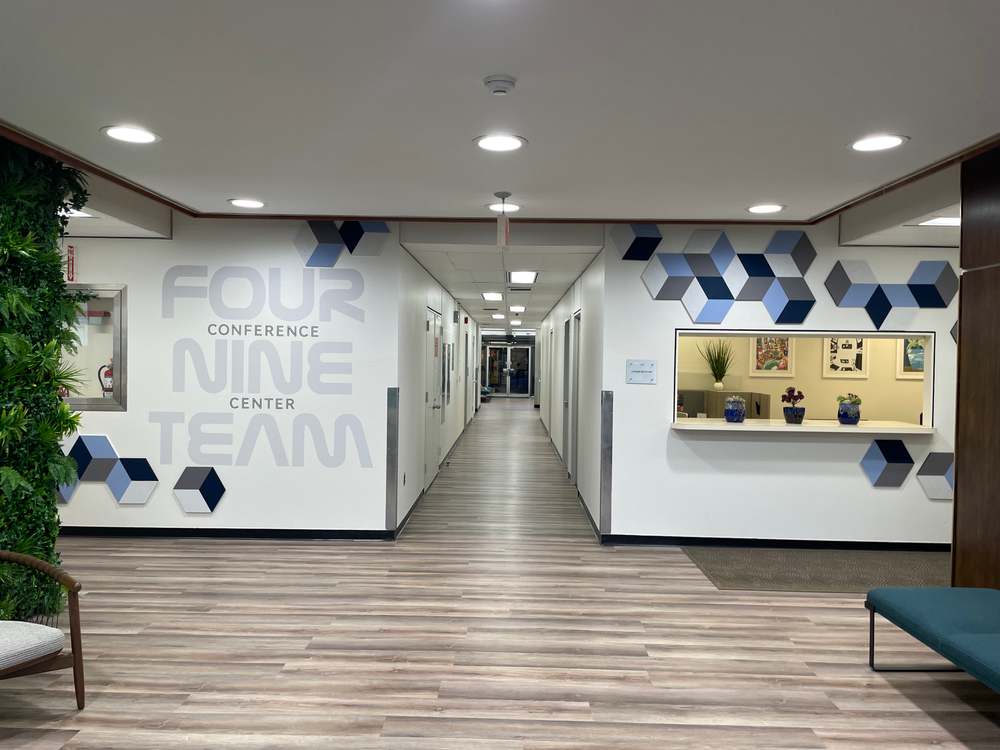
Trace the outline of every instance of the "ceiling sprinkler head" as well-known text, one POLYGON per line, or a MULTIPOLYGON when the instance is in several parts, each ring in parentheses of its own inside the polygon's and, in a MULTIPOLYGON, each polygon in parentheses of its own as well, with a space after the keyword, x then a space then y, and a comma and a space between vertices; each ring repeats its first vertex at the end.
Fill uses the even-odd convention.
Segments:
POLYGON ((484 78, 484 84, 491 93, 496 96, 504 96, 513 90, 517 80, 511 76, 505 75, 494 75, 484 78))

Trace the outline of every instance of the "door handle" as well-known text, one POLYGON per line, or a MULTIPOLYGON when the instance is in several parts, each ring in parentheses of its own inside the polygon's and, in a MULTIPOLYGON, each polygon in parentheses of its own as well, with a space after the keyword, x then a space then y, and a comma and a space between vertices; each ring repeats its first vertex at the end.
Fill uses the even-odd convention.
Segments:
POLYGON ((441 405, 435 403, 432 407, 432 409, 441 409, 441 405))

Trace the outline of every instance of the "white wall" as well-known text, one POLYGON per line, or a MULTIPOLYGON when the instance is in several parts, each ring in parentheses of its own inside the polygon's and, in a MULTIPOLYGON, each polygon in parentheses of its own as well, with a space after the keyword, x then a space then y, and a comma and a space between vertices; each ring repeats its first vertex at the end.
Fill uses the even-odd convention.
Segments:
MULTIPOLYGON (((871 442, 871 437, 807 435, 748 439, 713 436, 690 437, 669 429, 673 408, 675 330, 679 328, 710 331, 719 327, 693 324, 680 302, 651 300, 640 279, 645 263, 620 260, 615 252, 607 252, 605 271, 604 388, 615 392, 612 533, 657 536, 936 542, 950 541, 952 503, 928 500, 916 479, 916 467, 901 489, 873 489, 859 465, 871 442), (658 385, 625 385, 625 359, 658 359, 658 385)), ((838 309, 823 284, 837 259, 865 258, 881 283, 906 283, 919 260, 948 258, 957 269, 957 250, 943 249, 837 247, 837 224, 835 220, 805 229, 819 255, 805 276, 817 300, 803 326, 775 326, 761 303, 737 301, 722 326, 746 331, 811 330, 839 333, 875 330, 864 309, 838 309)), ((957 346, 948 333, 957 318, 957 297, 946 310, 921 309, 910 331, 936 331, 935 424, 940 433, 933 437, 907 437, 904 441, 918 468, 928 452, 953 450, 957 346)), ((725 230, 737 252, 761 252, 773 236, 774 226, 726 226, 725 230)), ((681 252, 697 226, 662 226, 661 252, 681 252)))
POLYGON ((104 483, 83 483, 60 513, 62 524, 80 526, 265 529, 368 530, 385 528, 386 388, 396 385, 397 337, 400 248, 394 230, 380 257, 356 257, 345 252, 334 269, 343 279, 323 279, 321 269, 306 269, 293 243, 302 221, 196 220, 177 215, 173 240, 76 240, 80 282, 125 284, 128 288, 128 412, 83 412, 83 434, 106 434, 122 457, 148 458, 160 481, 147 505, 119 506, 104 483), (214 465, 227 491, 212 514, 186 514, 171 492, 184 467, 214 465), (239 336, 212 335, 210 324, 306 326, 315 335, 295 340, 256 332, 239 336), (301 383, 284 387, 263 358, 259 389, 252 386, 251 346, 274 346, 281 371, 286 378, 301 365, 301 383), (263 280, 264 288, 253 294, 251 282, 235 278, 222 283, 221 302, 237 312, 229 313, 206 297, 216 275, 226 267, 248 268, 263 280), (203 352, 210 378, 216 375, 217 341, 223 346, 222 380, 216 385, 199 382, 191 357, 180 351, 186 339, 203 352), (311 413, 319 422, 327 444, 322 456, 311 431, 304 431, 304 450, 296 451, 296 420, 311 413), (268 283, 272 268, 281 275, 280 303, 293 309, 306 300, 302 313, 287 321, 272 308, 278 291, 268 283), (325 316, 319 310, 339 290, 364 282, 363 292, 325 316), (282 398, 283 410, 243 408, 243 398, 282 398), (175 298, 172 317, 164 309, 164 288, 189 287, 190 295, 175 298), (204 275, 186 275, 165 284, 169 269, 182 265, 197 267, 204 275), (310 354, 333 343, 345 344, 349 351, 327 352, 310 362, 310 354), (266 301, 261 308, 239 313, 266 289, 266 301), (313 285, 312 305, 303 294, 304 275, 313 285), (164 428, 157 419, 165 412, 180 422, 164 428), (185 378, 182 387, 174 373, 178 361, 185 378), (316 378, 326 362, 338 367, 316 378), (345 429, 346 420, 361 426, 359 432, 345 429), (343 448, 341 464, 334 454, 337 443, 343 448), (254 424, 265 426, 253 443, 254 424), (330 384, 341 386, 340 393, 325 392, 330 384))
MULTIPOLYGON (((568 464, 570 460, 572 425, 568 434, 569 444, 564 445, 563 436, 563 385, 565 322, 580 312, 580 352, 578 460, 577 465, 578 476, 577 487, 595 521, 600 517, 600 402, 602 386, 605 321, 604 298, 606 252, 601 252, 548 315, 536 331, 536 349, 543 367, 540 397, 540 415, 557 450, 568 464)), ((574 357, 571 340, 570 367, 574 357)), ((567 396, 572 405, 572 393, 567 396)))
MULTIPOLYGON (((445 420, 440 429, 440 461, 446 456, 460 437, 470 415, 468 404, 474 397, 470 381, 465 374, 466 354, 464 350, 466 332, 473 344, 478 340, 478 328, 472 318, 465 324, 466 313, 449 293, 407 252, 400 247, 398 303, 399 348, 398 377, 400 392, 399 458, 397 498, 397 520, 401 522, 418 498, 423 487, 423 467, 425 459, 425 370, 427 353, 425 324, 428 308, 442 314, 441 355, 444 356, 445 345, 454 346, 455 364, 452 376, 451 402, 444 405, 445 420), (456 310, 459 314, 459 323, 453 323, 456 310)), ((432 389, 439 388, 437 370, 432 389)), ((434 418, 439 419, 441 412, 435 410, 434 418)), ((478 367, 478 358, 470 364, 478 367)))

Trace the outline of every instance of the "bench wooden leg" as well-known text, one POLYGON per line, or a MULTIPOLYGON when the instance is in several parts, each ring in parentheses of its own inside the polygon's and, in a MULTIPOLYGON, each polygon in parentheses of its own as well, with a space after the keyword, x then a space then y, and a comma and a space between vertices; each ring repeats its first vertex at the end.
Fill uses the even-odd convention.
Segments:
POLYGON ((79 609, 79 597, 77 591, 69 591, 68 600, 70 620, 70 630, 74 684, 76 700, 78 709, 83 709, 85 705, 85 695, 84 672, 82 653, 82 639, 79 609))
POLYGON ((866 601, 865 606, 870 612, 869 664, 869 666, 874 672, 960 672, 965 671, 957 667, 928 666, 904 667, 876 667, 874 662, 875 648, 875 619, 876 611, 873 605, 866 601))

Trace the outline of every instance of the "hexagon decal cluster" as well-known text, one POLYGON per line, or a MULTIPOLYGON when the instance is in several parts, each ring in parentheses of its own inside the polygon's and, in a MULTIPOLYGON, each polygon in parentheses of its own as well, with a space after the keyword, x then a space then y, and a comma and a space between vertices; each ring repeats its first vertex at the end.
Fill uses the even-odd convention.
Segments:
POLYGON ((837 262, 826 279, 825 286, 838 307, 865 309, 876 329, 904 330, 912 324, 920 308, 947 308, 958 291, 958 278, 948 261, 920 261, 907 284, 880 284, 865 260, 843 260, 837 262))
POLYGON ((803 277, 816 257, 816 251, 804 231, 778 230, 763 253, 737 254, 725 233, 717 230, 696 230, 682 253, 654 253, 642 275, 643 282, 654 300, 680 300, 695 323, 722 323, 735 301, 757 301, 763 303, 775 323, 802 324, 815 303, 815 299, 803 277))
POLYGON ((57 488, 57 503, 68 504, 80 482, 94 483, 105 482, 120 505, 144 505, 149 499, 159 480, 145 458, 120 458, 107 437, 103 435, 79 435, 68 453, 77 463, 79 481, 70 485, 62 485, 57 488))
POLYGON ((648 261, 663 238, 656 224, 623 224, 612 227, 610 234, 610 238, 622 260, 633 260, 648 261))
POLYGON ((384 221, 345 221, 338 227, 336 222, 324 220, 306 221, 292 242, 295 246, 307 267, 333 267, 345 249, 353 255, 364 256, 379 256, 391 231, 384 221))

